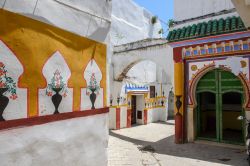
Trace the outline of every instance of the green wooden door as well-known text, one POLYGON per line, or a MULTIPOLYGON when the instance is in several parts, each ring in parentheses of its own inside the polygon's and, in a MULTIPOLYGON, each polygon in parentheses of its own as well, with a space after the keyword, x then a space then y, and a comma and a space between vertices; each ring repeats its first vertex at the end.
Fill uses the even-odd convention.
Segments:
POLYGON ((242 122, 237 120, 237 116, 244 114, 242 109, 243 97, 243 88, 240 80, 232 73, 218 69, 206 73, 198 83, 196 91, 197 101, 198 105, 197 106, 196 116, 197 136, 198 139, 204 139, 213 141, 229 143, 238 144, 244 144, 244 130, 242 122))

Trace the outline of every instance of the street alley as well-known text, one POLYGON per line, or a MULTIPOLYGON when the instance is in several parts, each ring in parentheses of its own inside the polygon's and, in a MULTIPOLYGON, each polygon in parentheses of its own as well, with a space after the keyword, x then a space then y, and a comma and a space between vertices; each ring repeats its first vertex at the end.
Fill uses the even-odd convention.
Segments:
POLYGON ((124 129, 118 130, 111 130, 109 139, 108 158, 109 166, 121 166, 125 165, 138 166, 204 166, 217 166, 222 165, 243 166, 247 165, 246 155, 244 150, 230 148, 220 147, 212 145, 197 143, 190 143, 182 145, 178 145, 174 143, 174 126, 173 121, 170 121, 166 123, 153 123, 146 125, 135 126, 131 128, 124 129))

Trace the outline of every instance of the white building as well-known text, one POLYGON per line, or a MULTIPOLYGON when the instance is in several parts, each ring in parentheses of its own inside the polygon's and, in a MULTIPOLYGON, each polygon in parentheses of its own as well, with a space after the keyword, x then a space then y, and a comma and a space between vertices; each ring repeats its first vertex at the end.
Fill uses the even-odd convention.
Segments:
POLYGON ((111 44, 115 47, 111 48, 112 56, 110 60, 110 97, 112 101, 112 106, 110 109, 110 129, 117 129, 131 126, 131 123, 144 124, 159 121, 165 121, 167 118, 168 112, 170 109, 170 114, 173 114, 173 94, 171 90, 173 87, 173 76, 172 53, 172 49, 167 45, 167 41, 162 38, 162 34, 158 32, 162 29, 161 22, 157 19, 156 23, 152 23, 153 14, 141 7, 131 0, 114 0, 113 3, 112 14, 111 37, 111 44), (169 92, 171 97, 169 104, 169 92), (150 86, 151 88, 151 98, 150 95, 150 86))
POLYGON ((110 109, 110 129, 117 129, 127 127, 131 127, 132 124, 146 124, 159 121, 165 121, 169 118, 173 118, 173 77, 172 48, 167 43, 166 39, 147 39, 114 47, 114 53, 112 59, 114 71, 113 69, 112 81, 110 85, 112 97, 112 106, 110 109))
MULTIPOLYGON (((22 128, 0 131, 0 141, 3 146, 0 150, 1 165, 20 165, 24 166, 41 165, 56 165, 80 165, 107 165, 108 121, 108 113, 102 113, 102 114, 65 120, 28 127, 22 127, 22 128)), ((112 5, 111 1, 103 0, 44 0, 0 0, 0 10, 7 10, 40 21, 73 33, 79 36, 85 37, 99 42, 109 44, 110 42, 109 32, 111 27, 111 11, 112 5)))

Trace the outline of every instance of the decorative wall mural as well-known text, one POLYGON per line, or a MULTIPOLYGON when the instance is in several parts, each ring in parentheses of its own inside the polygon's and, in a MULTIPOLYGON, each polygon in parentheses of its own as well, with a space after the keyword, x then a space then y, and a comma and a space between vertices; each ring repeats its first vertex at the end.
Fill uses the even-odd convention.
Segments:
POLYGON ((0 121, 4 121, 5 120, 2 115, 9 102, 9 99, 10 98, 11 99, 15 100, 17 98, 16 89, 16 84, 12 78, 8 76, 8 71, 7 71, 3 62, 0 62, 0 121), (6 96, 4 95, 9 95, 9 97, 6 96))
POLYGON ((95 108, 94 104, 96 100, 96 96, 99 95, 100 87, 100 86, 97 82, 96 80, 95 73, 92 73, 91 77, 89 81, 89 83, 87 89, 87 95, 91 96, 90 97, 90 100, 92 105, 91 109, 95 109, 95 108), (92 91, 89 93, 88 90, 92 91))
POLYGON ((0 60, 3 64, 0 73, 0 98, 5 101, 0 102, 0 120, 6 120, 22 119, 47 115, 52 115, 55 113, 63 113, 84 110, 89 110, 92 108, 104 108, 103 96, 106 95, 106 45, 101 43, 96 42, 72 33, 41 22, 36 21, 30 18, 4 10, 0 10, 0 19, 1 23, 0 34, 0 60), (91 76, 95 83, 99 88, 92 89, 90 81, 91 76), (11 79, 5 79, 4 74, 11 79), (7 33, 9 29, 12 29, 11 33, 7 33))
POLYGON ((0 40, 0 119, 1 121, 22 118, 26 118, 27 116, 27 90, 18 87, 18 81, 23 72, 23 66, 12 51, 0 40))
POLYGON ((100 87, 100 82, 102 79, 102 73, 95 60, 93 59, 91 59, 86 68, 84 72, 84 79, 85 79, 87 84, 87 88, 83 88, 82 90, 81 107, 82 110, 86 110, 90 109, 101 108, 103 107, 103 88, 100 87))
POLYGON ((46 94, 47 96, 51 96, 52 101, 55 107, 55 111, 54 114, 58 114, 59 113, 58 108, 62 100, 62 96, 65 97, 67 96, 67 88, 65 82, 63 81, 63 77, 62 77, 60 72, 58 71, 60 70, 56 70, 54 73, 54 75, 51 79, 50 83, 48 85, 46 90, 46 94))
POLYGON ((56 114, 64 112, 71 112, 73 107, 73 91, 72 89, 67 87, 68 80, 71 74, 70 70, 66 62, 61 54, 58 51, 52 55, 48 60, 44 66, 43 70, 43 74, 46 79, 47 83, 47 85, 46 89, 41 89, 39 95, 39 111, 40 115, 56 114))

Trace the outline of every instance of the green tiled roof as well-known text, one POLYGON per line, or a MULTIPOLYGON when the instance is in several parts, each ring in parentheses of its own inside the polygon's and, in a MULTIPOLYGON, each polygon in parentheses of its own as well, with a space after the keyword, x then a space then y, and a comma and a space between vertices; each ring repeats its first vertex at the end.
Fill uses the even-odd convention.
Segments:
POLYGON ((246 30, 246 29, 243 22, 240 17, 232 16, 234 17, 229 17, 225 19, 222 18, 218 20, 211 20, 207 22, 204 22, 196 24, 190 25, 186 27, 181 28, 170 31, 167 37, 168 41, 171 42, 185 40, 190 39, 197 38, 214 35, 229 33, 233 32, 246 30))

